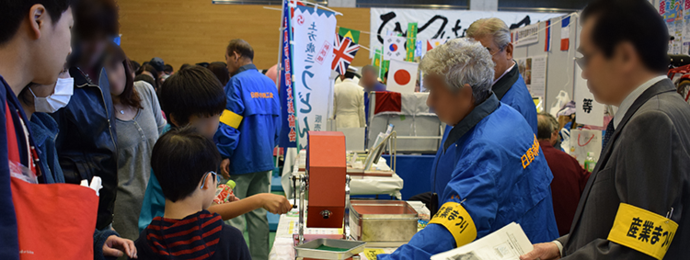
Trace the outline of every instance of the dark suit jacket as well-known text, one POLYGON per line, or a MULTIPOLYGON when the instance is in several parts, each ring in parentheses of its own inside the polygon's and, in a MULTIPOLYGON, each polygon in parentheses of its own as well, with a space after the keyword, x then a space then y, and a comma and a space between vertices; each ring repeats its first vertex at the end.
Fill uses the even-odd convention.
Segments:
POLYGON ((688 151, 690 147, 690 106, 677 94, 671 80, 664 79, 645 91, 633 104, 626 114, 605 148, 585 188, 577 209, 570 234, 557 239, 564 245, 564 259, 654 259, 649 256, 629 248, 607 240, 619 206, 622 202, 666 216, 672 207, 674 211, 671 219, 680 225, 664 259, 688 259, 690 240, 690 155, 688 151))

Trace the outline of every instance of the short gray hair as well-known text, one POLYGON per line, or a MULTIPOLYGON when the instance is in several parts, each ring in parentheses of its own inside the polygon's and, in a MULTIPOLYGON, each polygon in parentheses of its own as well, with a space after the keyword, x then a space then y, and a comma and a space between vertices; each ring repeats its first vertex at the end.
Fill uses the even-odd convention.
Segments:
POLYGON ((479 37, 486 35, 492 36, 494 42, 502 52, 502 50, 511 43, 510 31, 508 27, 505 22, 498 18, 483 18, 485 19, 480 19, 472 23, 466 32, 467 36, 472 38, 479 37))
POLYGON ((472 40, 462 39, 453 39, 444 44, 433 49, 425 55, 420 64, 420 68, 425 74, 434 73, 443 76, 447 84, 451 90, 456 91, 460 89, 467 83, 471 86, 475 104, 481 103, 489 96, 493 82, 495 65, 490 54, 487 49, 478 42, 472 40))

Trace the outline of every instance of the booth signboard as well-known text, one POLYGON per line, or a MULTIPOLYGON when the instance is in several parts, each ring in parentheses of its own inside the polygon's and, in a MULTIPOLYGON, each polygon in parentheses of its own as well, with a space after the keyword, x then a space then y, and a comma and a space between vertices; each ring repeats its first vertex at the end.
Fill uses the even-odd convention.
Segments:
POLYGON ((539 42, 539 37, 538 33, 539 29, 539 24, 530 25, 525 27, 516 29, 512 32, 513 36, 513 44, 516 46, 521 46, 533 44, 539 42))
POLYGON ((298 133, 298 143, 301 149, 307 146, 307 131, 327 131, 327 122, 329 110, 329 101, 332 94, 333 81, 330 79, 333 56, 333 39, 336 32, 336 19, 334 13, 326 10, 297 5, 294 9, 291 26, 293 30, 293 61, 294 85, 295 91, 294 95, 296 106, 298 133))
MULTIPOLYGON (((387 31, 396 32, 406 36, 406 25, 410 23, 418 23, 417 39, 425 42, 429 39, 450 39, 464 37, 466 29, 475 21, 479 19, 491 17, 496 17, 504 21, 509 27, 513 25, 518 26, 526 25, 520 22, 526 21, 528 17, 532 24, 552 18, 563 16, 563 13, 543 13, 521 12, 497 12, 454 10, 424 9, 384 8, 371 8, 370 14, 371 18, 370 27, 370 39, 371 49, 377 49, 382 48, 387 31)), ((373 52, 370 52, 370 58, 373 58, 373 52)))
POLYGON ((602 127, 604 126, 604 115, 605 107, 603 104, 596 102, 593 95, 589 90, 587 86, 587 81, 580 76, 582 72, 581 68, 579 66, 575 66, 575 82, 574 99, 576 106, 576 122, 580 124, 602 127))

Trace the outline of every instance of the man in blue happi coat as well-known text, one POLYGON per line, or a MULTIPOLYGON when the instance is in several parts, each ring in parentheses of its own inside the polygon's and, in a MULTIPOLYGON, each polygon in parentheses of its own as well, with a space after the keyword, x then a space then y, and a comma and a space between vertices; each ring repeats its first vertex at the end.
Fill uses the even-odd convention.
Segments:
POLYGON ((531 127, 516 109, 500 102, 491 89, 494 78, 494 63, 488 50, 478 42, 461 39, 455 39, 428 52, 420 64, 420 69, 425 73, 424 85, 431 91, 427 102, 441 120, 454 128, 443 138, 442 144, 437 153, 431 175, 434 198, 440 207, 426 228, 417 233, 408 244, 402 246, 387 259, 428 259, 433 255, 456 248, 483 237, 513 222, 519 223, 531 241, 551 241, 559 236, 553 211, 550 184, 553 177, 531 127))

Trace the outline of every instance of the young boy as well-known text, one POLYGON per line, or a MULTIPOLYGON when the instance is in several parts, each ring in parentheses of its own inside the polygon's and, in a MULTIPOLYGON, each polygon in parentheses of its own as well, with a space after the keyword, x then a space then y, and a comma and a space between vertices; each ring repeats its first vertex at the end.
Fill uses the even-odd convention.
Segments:
POLYGON ((166 203, 163 217, 156 217, 135 242, 140 259, 209 259, 236 260, 251 259, 248 248, 240 231, 233 227, 225 225, 220 215, 206 210, 212 203, 219 180, 218 175, 215 171, 220 165, 221 157, 214 143, 208 138, 200 134, 192 127, 184 127, 172 129, 159 138, 152 151, 151 165, 162 189, 166 203))
MULTIPOLYGON (((193 66, 181 70, 169 77, 159 91, 159 99, 161 107, 170 123, 168 128, 191 126, 195 128, 197 132, 212 139, 218 128, 221 114, 226 106, 226 99, 224 90, 217 78, 208 69, 198 66, 193 66)), ((221 215, 224 220, 231 219, 256 209, 263 208, 275 214, 283 214, 290 210, 291 206, 288 200, 283 196, 266 193, 262 193, 234 202, 212 206, 207 210, 221 215)), ((166 202, 156 175, 152 173, 147 187, 139 219, 139 227, 140 231, 147 227, 154 217, 163 215, 166 202)))

